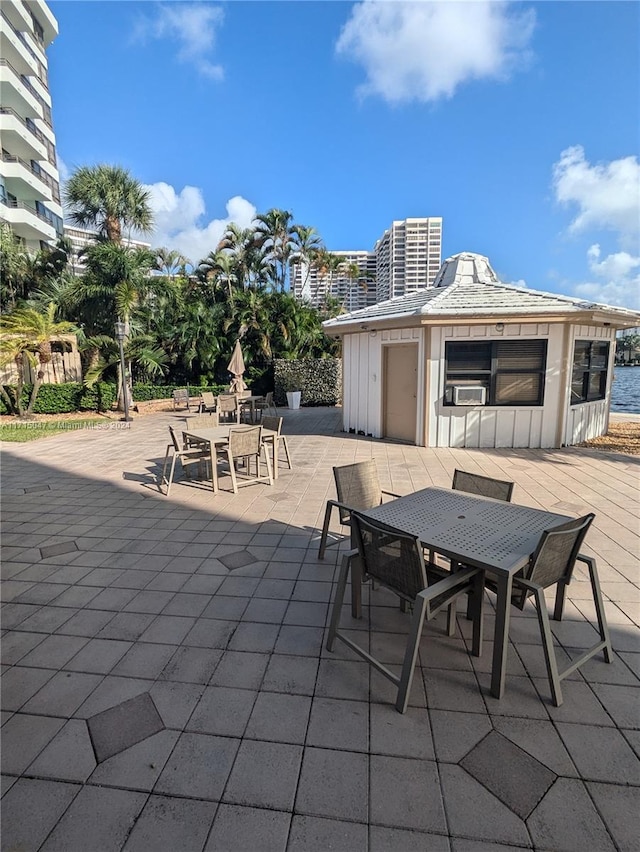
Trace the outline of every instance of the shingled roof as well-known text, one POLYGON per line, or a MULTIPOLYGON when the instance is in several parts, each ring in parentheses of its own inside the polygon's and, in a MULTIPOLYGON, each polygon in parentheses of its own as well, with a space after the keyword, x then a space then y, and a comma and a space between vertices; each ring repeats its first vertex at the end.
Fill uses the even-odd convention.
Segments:
POLYGON ((465 318, 475 316, 500 316, 553 315, 592 312, 604 312, 620 319, 622 325, 637 324, 639 317, 635 311, 501 283, 486 257, 472 253, 460 253, 445 260, 438 273, 433 286, 325 321, 322 325, 328 330, 336 330, 351 324, 398 319, 437 317, 465 318))

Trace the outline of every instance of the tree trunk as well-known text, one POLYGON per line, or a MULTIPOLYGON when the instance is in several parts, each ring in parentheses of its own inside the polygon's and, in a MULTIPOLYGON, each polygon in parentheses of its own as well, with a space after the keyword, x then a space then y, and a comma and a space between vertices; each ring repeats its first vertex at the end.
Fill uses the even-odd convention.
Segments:
POLYGON ((8 413, 12 414, 16 413, 16 408, 10 396, 6 390, 4 385, 0 384, 0 394, 7 408, 8 413))
POLYGON ((33 414, 33 408, 40 388, 42 384, 42 380, 44 376, 43 372, 39 370, 36 376, 33 387, 29 403, 27 409, 26 414, 27 418, 33 414))

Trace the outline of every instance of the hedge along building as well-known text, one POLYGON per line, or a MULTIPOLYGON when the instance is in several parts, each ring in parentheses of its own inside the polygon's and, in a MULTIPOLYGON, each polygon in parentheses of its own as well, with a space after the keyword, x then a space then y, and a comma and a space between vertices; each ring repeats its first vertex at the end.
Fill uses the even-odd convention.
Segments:
POLYGON ((500 283, 486 256, 463 252, 445 260, 432 287, 324 322, 326 334, 343 338, 343 418, 344 430, 434 447, 554 447, 577 443, 607 432, 616 329, 638 326, 639 313, 500 283))

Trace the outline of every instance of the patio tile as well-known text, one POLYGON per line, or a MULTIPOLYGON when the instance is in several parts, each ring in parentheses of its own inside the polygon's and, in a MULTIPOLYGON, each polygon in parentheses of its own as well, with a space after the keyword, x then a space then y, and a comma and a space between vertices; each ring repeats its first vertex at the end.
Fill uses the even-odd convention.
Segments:
POLYGON ((129 612, 151 613, 158 614, 163 610, 174 596, 174 592, 160 591, 148 591, 144 590, 137 593, 124 607, 124 611, 129 612))
MULTIPOLYGON (((177 645, 183 642, 197 624, 196 618, 192 617, 162 614, 157 616, 152 623, 144 632, 140 637, 140 641, 145 642, 160 643, 172 645, 177 645)), ((193 643, 186 642, 186 644, 197 644, 193 643)))
POLYGON ((263 688, 275 692, 283 692, 290 694, 313 695, 314 691, 319 663, 317 659, 277 654, 272 654, 269 659, 263 683, 263 688))
POLYGON ((319 656, 322 647, 323 637, 323 629, 314 627, 304 627, 288 625, 283 625, 280 630, 276 644, 274 649, 276 653, 307 656, 319 656))
POLYGON ((38 611, 23 621, 18 628, 22 631, 32 631, 35 633, 52 633, 58 629, 74 615, 74 610, 55 606, 44 605, 38 611))
MULTIPOLYGON (((446 809, 449 831, 452 836, 470 837, 494 843, 511 844, 515 846, 530 846, 529 834, 523 821, 506 806, 460 767, 447 764, 440 764, 441 787, 446 809)), ((557 849, 553 844, 543 848, 557 849)))
MULTIPOLYGON (((186 593, 177 593, 165 608, 161 614, 166 615, 191 616, 196 617, 200 616, 212 599, 209 594, 186 593)), ((185 575, 176 575, 180 577, 185 575)))
POLYGON ((2 799, 2 840, 3 850, 37 850, 81 789, 77 784, 57 783, 43 780, 22 778, 16 782, 2 799), (25 820, 25 814, 29 814, 29 818, 25 820))
POLYGON ((71 586, 55 599, 55 607, 68 607, 73 608, 80 607, 84 607, 100 593, 100 589, 92 587, 71 586))
POLYGON ((33 668, 18 666, 13 666, 2 675, 2 689, 0 694, 2 710, 17 711, 34 695, 41 689, 54 674, 54 670, 33 668))
POLYGON ((132 599, 137 595, 135 589, 115 588, 108 588, 102 590, 85 605, 85 608, 94 609, 112 610, 116 612, 120 613, 132 599))
POLYGON ((328 604, 316 602, 290 601, 288 605, 284 619, 284 624, 292 625, 316 627, 324 627, 326 623, 329 608, 328 604))
POLYGON ((2 728, 2 772, 10 774, 22 774, 27 767, 56 734, 64 724, 64 719, 15 713, 2 728))
POLYGON ((484 714, 450 711, 430 710, 430 717, 431 727, 436 756, 439 762, 457 763, 492 730, 491 720, 484 714))
POLYGON ((203 573, 190 576, 182 588, 183 593, 206 595, 212 595, 216 593, 224 581, 224 577, 214 574, 206 574, 203 573))
POLYGON ((326 852, 326 850, 349 850, 349 852, 367 852, 367 828, 364 824, 307 816, 297 815, 293 817, 289 839, 288 852, 326 852))
MULTIPOLYGON (((98 674, 90 674, 61 671, 57 673, 46 682, 38 692, 33 695, 23 708, 24 712, 38 714, 58 716, 68 718, 73 716, 75 712, 101 682, 102 676, 98 674)), ((8 686, 3 682, 3 691, 8 686)), ((22 671, 45 671, 43 670, 26 670, 22 671)))
POLYGON ((70 719, 62 728, 29 767, 27 772, 36 776, 65 781, 85 782, 96 766, 96 762, 91 742, 85 721, 70 719))
POLYGON ((367 702, 316 697, 313 701, 306 740, 307 745, 312 746, 360 752, 369 752, 369 707, 367 702))
POLYGON ((203 692, 203 686, 193 684, 166 682, 156 682, 149 690, 151 696, 166 727, 172 729, 183 730, 203 692))
POLYGON ((472 840, 465 838, 451 837, 451 846, 452 852, 521 852, 522 847, 503 844, 496 844, 489 842, 472 840))
POLYGON ((153 682, 148 680, 107 675, 84 703, 78 709, 75 715, 80 718, 88 718, 131 698, 148 691, 153 682))
POLYGON ((217 667, 210 680, 211 685, 232 687, 256 690, 260 688, 269 659, 269 655, 249 652, 232 651, 228 650, 224 652, 217 667))
POLYGON ((70 659, 76 655, 87 642, 86 638, 68 636, 50 635, 45 638, 38 646, 21 659, 21 665, 45 668, 59 668, 65 665, 70 659))
POLYGON ((244 597, 253 595, 260 581, 259 578, 253 577, 227 575, 220 586, 220 594, 230 596, 237 596, 244 597))
POLYGON ((210 802, 154 795, 150 797, 135 825, 124 847, 122 852, 146 852, 163 849, 174 850, 182 849, 191 852, 202 852, 217 806, 210 802))
POLYGON ((370 704, 370 753, 377 754, 434 760, 435 756, 428 711, 420 708, 409 707, 405 714, 398 714, 393 706, 377 704, 370 704))
POLYGON ((184 644, 189 646, 198 647, 223 649, 227 647, 228 642, 234 631, 236 626, 234 622, 228 621, 200 618, 193 626, 184 639, 184 644))
POLYGON ((131 647, 131 643, 117 640, 99 639, 92 639, 69 661, 64 665, 65 669, 72 671, 107 674, 131 647))
POLYGON ((302 755, 302 746, 254 741, 245 739, 241 745, 224 793, 223 801, 227 803, 273 809, 292 810, 302 755))
POLYGON ((157 678, 177 650, 177 646, 138 642, 130 648, 113 669, 113 674, 138 677, 157 678))
POLYGON ((82 789, 55 828, 42 848, 42 852, 69 852, 73 850, 90 849, 94 852, 119 852, 146 800, 146 794, 102 787, 87 786, 82 789))
POLYGON ((559 778, 527 820, 527 825, 536 848, 551 849, 561 852, 578 852, 585 849, 596 849, 600 852, 608 852, 615 847, 582 782, 578 780, 559 778))
POLYGON ((2 599, 4 603, 1 608, 2 624, 3 629, 11 629, 16 627, 22 623, 28 617, 38 611, 38 605, 4 602, 8 600, 4 594, 4 588, 5 584, 3 582, 2 589, 2 599))
POLYGON ((242 616, 242 620, 251 622, 281 624, 283 620, 287 607, 287 601, 283 600, 260 598, 254 598, 249 603, 247 608, 242 616))
POLYGON ((369 701, 369 679, 370 667, 365 663, 337 660, 328 660, 322 659, 320 663, 316 687, 316 695, 324 697, 340 698, 364 701, 369 701))
POLYGON ((162 671, 159 676, 161 680, 189 683, 195 683, 204 684, 208 683, 220 660, 223 651, 215 649, 183 647, 177 649, 162 671))
POLYGON ((482 695, 475 676, 472 672, 440 669, 424 669, 423 675, 428 707, 432 709, 449 710, 457 711, 463 706, 466 712, 479 713, 485 712, 485 706, 482 695))
POLYGON ((635 852, 638 845, 638 813, 640 813, 640 788, 597 783, 587 783, 587 789, 594 800, 597 808, 620 852, 635 852))
POLYGON ((628 687, 604 684, 593 684, 593 690, 617 726, 625 728, 636 729, 640 728, 640 712, 638 708, 637 689, 628 687))
POLYGON ((494 717, 492 721, 495 729, 556 774, 568 777, 577 777, 578 773, 554 725, 550 721, 523 719, 503 717, 494 717))
POLYGON ((423 833, 415 831, 371 825, 369 829, 369 843, 368 852, 412 852, 449 852, 450 847, 448 838, 440 835, 423 833))
POLYGON ((291 597, 295 586, 294 580, 267 578, 261 579, 256 588, 255 597, 264 598, 280 599, 287 602, 291 597))
POLYGON ((372 755, 370 759, 371 763, 371 822, 405 828, 411 828, 427 831, 442 832, 446 830, 446 826, 436 764, 430 761, 372 755))
POLYGON ((44 641, 46 634, 33 632, 24 632, 20 631, 9 631, 2 636, 1 651, 1 660, 4 665, 11 665, 17 663, 31 651, 44 641))
POLYGON ((117 639, 131 641, 137 640, 152 622, 155 616, 151 614, 129 613, 120 612, 98 633, 98 638, 111 639, 117 639))
POLYGON ((179 740, 156 785, 154 792, 219 801, 238 750, 239 740, 226 737, 211 736, 197 733, 183 733, 179 740))
MULTIPOLYGON (((90 610, 80 610, 69 618, 65 618, 61 623, 56 632, 59 634, 92 637, 96 636, 114 617, 113 611, 90 610)), ((68 615, 70 611, 59 610, 64 615, 68 615)))
POLYGON ((163 730, 129 747, 123 751, 102 761, 94 770, 88 783, 131 789, 150 791, 154 786, 179 737, 179 732, 175 731, 163 730))
POLYGON ((217 810, 205 852, 217 852, 221 850, 228 852, 245 852, 250 849, 254 852, 285 852, 291 815, 280 811, 262 809, 225 804, 221 804, 217 810))
POLYGON ((87 719, 87 724, 98 763, 103 761, 162 730, 164 725, 149 693, 143 693, 100 712, 87 719))
POLYGON ((249 602, 248 598, 229 596, 225 596, 216 594, 201 615, 206 618, 239 621, 249 602))
POLYGON ((587 780, 640 786, 640 762, 637 757, 620 732, 612 728, 557 723, 557 729, 582 778, 587 780))
MULTIPOLYGON (((551 704, 548 680, 534 682, 545 704, 548 714, 552 721, 613 727, 615 723, 605 708, 597 692, 599 688, 627 691, 623 695, 622 708, 627 707, 626 701, 633 696, 634 691, 626 687, 612 687, 595 684, 591 686, 583 682, 562 680, 563 705, 556 707, 551 704)), ((627 709, 631 709, 630 703, 627 709)))
POLYGON ((494 731, 490 733, 460 762, 460 766, 475 778, 519 816, 523 819, 527 818, 555 780, 557 776, 538 761, 502 735, 494 731))
MULTIPOLYGON (((268 654, 274 649, 280 628, 279 625, 251 622, 241 622, 233 633, 228 644, 229 650, 254 652, 264 654, 268 654)), ((231 624, 226 621, 219 623, 231 624)))
POLYGON ((352 752, 306 747, 304 754, 295 807, 296 813, 366 822, 368 814, 369 760, 368 755, 352 752))
POLYGON ((190 731, 240 738, 243 736, 258 693, 245 689, 236 689, 216 686, 206 688, 186 727, 190 731))
POLYGON ((311 704, 311 700, 308 696, 292 695, 262 691, 258 695, 246 729, 245 736, 249 738, 276 742, 295 743, 303 744, 306 736, 311 704))

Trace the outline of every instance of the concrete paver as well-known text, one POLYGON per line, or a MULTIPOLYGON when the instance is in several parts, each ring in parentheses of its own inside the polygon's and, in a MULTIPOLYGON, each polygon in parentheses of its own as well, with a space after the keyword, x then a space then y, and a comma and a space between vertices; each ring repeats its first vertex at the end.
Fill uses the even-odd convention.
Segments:
MULTIPOLYGON (((169 423, 181 424, 179 414, 149 415, 122 429, 78 431, 3 450, 2 664, 3 842, 9 848, 146 852, 259 849, 307 852, 322 850, 486 852, 513 848, 635 850, 640 829, 640 632, 638 552, 638 464, 634 458, 575 448, 560 450, 477 450, 417 448, 340 433, 338 410, 306 409, 284 414, 294 468, 281 467, 277 484, 249 486, 235 495, 178 479, 168 500, 155 487, 169 423), (456 637, 445 637, 442 619, 426 625, 407 714, 394 712, 394 686, 342 645, 331 654, 324 646, 336 571, 348 542, 329 548, 324 562, 316 554, 326 500, 335 496, 331 467, 375 457, 384 488, 403 494, 428 485, 449 486, 454 466, 515 481, 514 502, 574 514, 597 513, 585 549, 596 557, 615 651, 613 665, 596 658, 563 681, 564 705, 551 706, 535 611, 513 612, 505 697, 498 701, 488 694, 493 622, 491 595, 487 599, 483 656, 470 658, 470 627, 460 605, 456 637), (164 727, 96 765, 86 720, 148 693, 164 727), (523 755, 516 773, 512 755, 523 755)), ((341 623, 398 672, 407 622, 391 595, 364 587, 362 620, 351 620, 347 598, 341 623)), ((551 623, 563 661, 591 640, 593 609, 587 575, 578 567, 568 593, 564 620, 551 623)))

